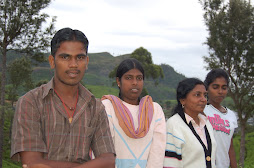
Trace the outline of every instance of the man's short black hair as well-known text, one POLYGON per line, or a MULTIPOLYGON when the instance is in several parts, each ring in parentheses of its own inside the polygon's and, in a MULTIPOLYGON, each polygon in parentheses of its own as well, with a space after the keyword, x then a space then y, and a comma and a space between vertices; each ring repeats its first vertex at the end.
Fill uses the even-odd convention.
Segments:
POLYGON ((67 41, 76 41, 80 42, 84 44, 84 48, 86 51, 86 55, 88 51, 88 46, 89 42, 87 38, 84 33, 78 30, 74 30, 70 28, 64 28, 62 29, 61 29, 56 33, 51 41, 51 55, 54 57, 57 50, 60 46, 61 43, 67 41))

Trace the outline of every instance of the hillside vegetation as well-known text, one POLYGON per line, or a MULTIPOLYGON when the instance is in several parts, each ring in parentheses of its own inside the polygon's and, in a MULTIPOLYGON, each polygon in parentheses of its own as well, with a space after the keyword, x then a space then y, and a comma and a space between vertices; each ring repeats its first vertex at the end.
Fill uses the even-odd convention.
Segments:
MULTIPOLYGON (((82 81, 83 85, 105 86, 110 87, 117 89, 116 87, 112 86, 112 84, 115 80, 108 77, 109 73, 123 60, 131 56, 128 54, 115 57, 110 54, 111 53, 104 52, 100 53, 88 53, 89 61, 88 68, 82 81)), ((151 79, 145 79, 145 83, 144 87, 146 88, 148 92, 153 98, 153 100, 158 102, 161 104, 167 100, 171 100, 175 99, 175 89, 179 81, 185 78, 185 76, 176 72, 171 66, 166 64, 162 64, 161 66, 163 70, 165 78, 159 79, 159 83, 156 87, 154 83, 151 79)), ((38 83, 40 81, 49 81, 52 77, 54 75, 54 71, 50 69, 48 62, 44 62, 39 64, 35 64, 33 68, 32 79, 34 83, 38 83)), ((9 52, 10 57, 7 62, 13 61, 19 55, 13 52, 9 52)), ((21 90, 19 94, 22 95, 26 92, 21 90)), ((45 58, 46 60, 46 55, 45 58)))

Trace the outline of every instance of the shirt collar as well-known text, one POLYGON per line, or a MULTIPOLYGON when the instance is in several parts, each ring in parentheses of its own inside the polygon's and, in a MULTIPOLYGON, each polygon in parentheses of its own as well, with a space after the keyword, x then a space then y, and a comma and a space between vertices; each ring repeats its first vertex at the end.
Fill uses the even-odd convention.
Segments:
MULTIPOLYGON (((91 100, 91 97, 94 97, 94 95, 80 83, 78 84, 79 86, 78 85, 79 92, 79 96, 86 100, 87 101, 91 100)), ((54 88, 54 76, 48 83, 42 86, 44 89, 43 95, 43 99, 48 95, 53 92, 54 88)))
MULTIPOLYGON (((204 115, 200 113, 199 112, 198 117, 200 121, 200 125, 198 126, 203 127, 205 126, 207 121, 207 117, 204 115)), ((185 114, 184 112, 187 123, 188 124, 191 122, 196 124, 197 125, 193 118, 191 117, 186 113, 185 114)))

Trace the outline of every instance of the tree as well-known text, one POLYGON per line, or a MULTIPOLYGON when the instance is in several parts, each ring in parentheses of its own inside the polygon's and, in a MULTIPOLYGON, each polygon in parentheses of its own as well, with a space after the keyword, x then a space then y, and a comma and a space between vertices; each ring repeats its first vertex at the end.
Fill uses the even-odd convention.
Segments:
MULTIPOLYGON (((146 49, 142 47, 140 47, 132 52, 131 57, 132 58, 134 58, 140 61, 143 65, 145 73, 145 75, 147 78, 151 78, 155 80, 159 78, 163 78, 164 76, 163 71, 160 65, 153 64, 152 57, 151 53, 146 49)), ((156 81, 155 83, 157 86, 158 82, 158 81, 156 81)))
POLYGON ((211 69, 220 67, 226 70, 230 77, 231 82, 230 83, 229 94, 234 102, 234 106, 237 111, 240 123, 241 131, 240 158, 239 162, 240 166, 244 167, 245 141, 245 133, 247 121, 254 113, 254 103, 253 99, 254 95, 254 56, 253 58, 254 50, 254 10, 249 1, 243 0, 231 0, 227 3, 221 0, 199 0, 205 12, 204 15, 204 20, 209 32, 206 43, 209 48, 209 56, 204 57, 205 62, 208 64, 207 69, 211 69))
MULTIPOLYGON (((133 51, 130 57, 136 59, 142 63, 145 73, 145 77, 147 78, 151 78, 155 80, 155 85, 158 85, 158 83, 157 79, 159 78, 163 78, 164 76, 163 71, 160 65, 153 64, 152 57, 151 53, 149 51, 142 47, 139 48, 133 51)), ((109 73, 109 77, 111 78, 115 78, 116 74, 117 67, 116 67, 109 73)), ((113 85, 115 84, 114 82, 113 85)))
POLYGON ((39 61, 43 60, 44 56, 43 53, 48 50, 49 42, 54 32, 55 17, 53 17, 51 23, 47 26, 41 24, 46 23, 49 16, 46 14, 40 11, 45 8, 50 4, 51 0, 1 0, 0 3, 0 52, 2 60, 2 65, 1 69, 2 73, 1 84, 1 97, 0 101, 1 109, 0 132, 0 167, 2 167, 3 138, 3 132, 5 104, 5 95, 6 73, 6 68, 7 52, 10 50, 15 50, 20 52, 25 53, 35 60, 39 61))
POLYGON ((18 95, 17 91, 19 87, 23 85, 23 87, 26 89, 24 90, 29 90, 34 87, 33 86, 33 85, 31 77, 32 71, 33 71, 32 68, 31 60, 29 58, 23 57, 22 58, 18 58, 12 61, 8 66, 8 70, 10 77, 11 87, 9 87, 8 92, 8 99, 11 100, 12 106, 17 99, 18 95))

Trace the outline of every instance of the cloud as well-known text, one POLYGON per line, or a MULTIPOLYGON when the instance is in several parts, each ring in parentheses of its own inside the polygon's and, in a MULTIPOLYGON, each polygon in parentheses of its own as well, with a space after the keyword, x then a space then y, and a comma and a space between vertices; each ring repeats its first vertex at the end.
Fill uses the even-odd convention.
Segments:
POLYGON ((44 11, 53 16, 57 16, 57 21, 56 25, 57 29, 65 27, 69 27, 83 31, 90 41, 89 52, 102 52, 107 51, 116 56, 118 55, 131 53, 137 48, 142 46, 152 53, 153 61, 158 64, 163 63, 169 64, 177 71, 187 76, 197 76, 202 78, 206 72, 203 67, 204 67, 202 56, 207 54, 207 48, 202 44, 206 41, 207 32, 203 22, 203 12, 201 6, 197 0, 183 0, 179 1, 159 0, 86 0, 53 0, 51 6, 44 11))

